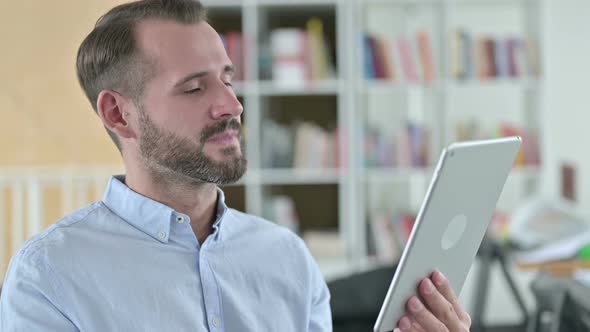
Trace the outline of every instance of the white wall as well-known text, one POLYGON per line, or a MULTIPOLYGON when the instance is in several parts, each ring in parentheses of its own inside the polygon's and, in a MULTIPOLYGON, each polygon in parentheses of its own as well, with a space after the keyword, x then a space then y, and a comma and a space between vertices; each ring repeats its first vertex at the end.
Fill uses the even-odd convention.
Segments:
POLYGON ((546 98, 545 107, 545 151, 546 171, 543 188, 545 194, 560 195, 560 166, 563 161, 575 164, 577 171, 577 193, 580 212, 590 217, 590 50, 590 0, 547 0, 545 15, 545 79, 546 98))

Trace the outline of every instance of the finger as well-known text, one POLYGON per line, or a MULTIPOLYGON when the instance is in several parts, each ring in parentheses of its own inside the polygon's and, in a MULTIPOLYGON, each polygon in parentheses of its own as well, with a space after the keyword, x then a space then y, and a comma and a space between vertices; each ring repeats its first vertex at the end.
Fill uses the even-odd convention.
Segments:
POLYGON ((404 332, 425 332, 425 331, 420 325, 413 321, 407 316, 403 316, 398 323, 398 327, 393 331, 404 332))
POLYGON ((462 331, 464 328, 464 323, 457 314, 454 307, 436 288, 429 278, 424 278, 419 285, 419 291, 429 311, 451 331, 462 331))
POLYGON ((404 316, 399 320, 398 325, 398 329, 403 332, 406 332, 411 331, 412 325, 412 323, 409 317, 405 316, 404 316))
POLYGON ((468 313, 464 310, 459 301, 454 291, 450 285, 447 278, 439 271, 435 271, 431 277, 432 282, 434 283, 438 291, 446 300, 452 304, 454 309, 458 316, 468 328, 471 326, 471 319, 468 313))
POLYGON ((416 322, 413 322, 412 325, 415 331, 420 332, 427 332, 423 327, 416 322))
POLYGON ((406 308, 408 313, 416 323, 418 323, 423 329, 427 331, 448 332, 450 331, 448 327, 444 324, 431 313, 418 298, 417 296, 412 296, 406 304, 406 308))

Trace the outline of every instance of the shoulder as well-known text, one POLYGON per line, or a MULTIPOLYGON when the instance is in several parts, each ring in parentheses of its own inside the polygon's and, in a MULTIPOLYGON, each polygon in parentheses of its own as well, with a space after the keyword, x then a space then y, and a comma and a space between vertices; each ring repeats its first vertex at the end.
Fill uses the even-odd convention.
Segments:
POLYGON ((105 219, 101 217, 111 213, 102 202, 96 202, 72 213, 62 218, 46 229, 25 242, 16 253, 14 257, 14 261, 28 261, 38 263, 46 263, 63 251, 71 255, 76 248, 72 245, 77 242, 75 234, 81 231, 81 229, 95 227, 93 221, 105 219))

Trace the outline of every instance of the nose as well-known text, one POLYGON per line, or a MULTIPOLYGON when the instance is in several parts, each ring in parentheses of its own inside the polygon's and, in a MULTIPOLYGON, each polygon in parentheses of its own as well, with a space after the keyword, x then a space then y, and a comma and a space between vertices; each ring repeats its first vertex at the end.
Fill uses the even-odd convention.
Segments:
POLYGON ((224 84, 219 87, 217 95, 211 109, 211 115, 213 119, 220 119, 228 117, 239 117, 243 112, 243 106, 237 98, 233 90, 229 87, 224 84))

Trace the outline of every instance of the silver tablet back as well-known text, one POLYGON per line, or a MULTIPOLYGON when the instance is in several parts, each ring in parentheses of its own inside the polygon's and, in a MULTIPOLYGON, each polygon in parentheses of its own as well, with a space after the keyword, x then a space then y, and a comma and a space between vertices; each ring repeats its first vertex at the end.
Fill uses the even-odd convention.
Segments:
POLYGON ((520 137, 507 138, 459 143, 452 144, 444 150, 440 158, 410 237, 402 256, 374 328, 376 332, 392 331, 405 311, 405 303, 412 295, 416 294, 419 281, 438 269, 448 278, 453 289, 459 294, 493 214, 496 205, 521 144, 520 137))

